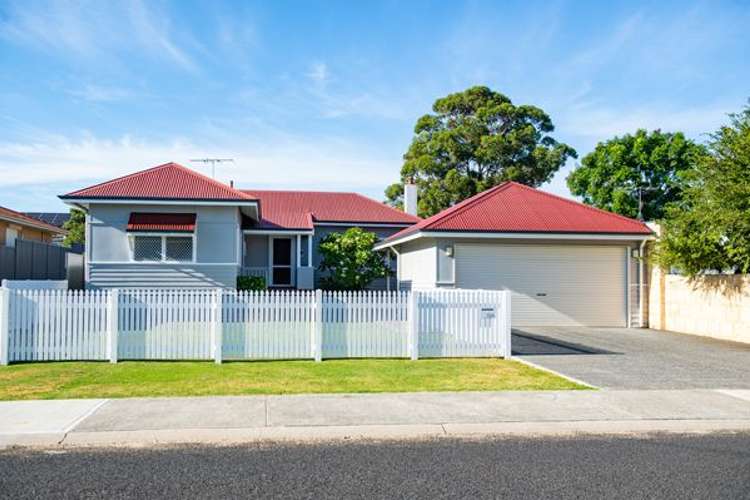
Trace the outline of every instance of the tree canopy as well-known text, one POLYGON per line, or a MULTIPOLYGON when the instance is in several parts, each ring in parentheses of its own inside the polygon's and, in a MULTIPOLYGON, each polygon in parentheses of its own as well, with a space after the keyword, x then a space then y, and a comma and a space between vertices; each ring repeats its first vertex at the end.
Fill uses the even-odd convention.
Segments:
POLYGON ((85 241, 85 214, 82 210, 72 209, 70 211, 70 218, 64 223, 63 228, 69 232, 62 243, 67 246, 78 243, 82 245, 85 241))
POLYGON ((412 179, 419 187, 418 215, 429 216, 504 181, 511 180, 536 187, 550 179, 569 157, 576 157, 575 149, 556 141, 550 134, 554 129, 551 119, 542 109, 529 105, 514 105, 508 97, 483 86, 477 86, 436 100, 433 106, 433 114, 427 114, 418 119, 414 130, 415 135, 405 156, 401 172, 401 181, 386 188, 386 201, 397 206, 402 203, 403 181, 412 179))
POLYGON ((321 261, 318 269, 324 273, 321 283, 323 288, 334 290, 362 290, 375 279, 387 277, 390 272, 381 253, 374 251, 373 248, 377 241, 377 237, 374 233, 355 227, 342 233, 338 232, 331 233, 322 240, 319 246, 321 261))
POLYGON ((583 157, 581 164, 566 179, 571 193, 582 198, 585 203, 633 218, 640 216, 645 220, 657 220, 663 216, 666 204, 679 200, 682 195, 683 182, 680 177, 682 173, 691 169, 705 152, 705 148, 688 139, 681 133, 664 133, 658 130, 651 132, 641 129, 633 135, 629 134, 599 143, 594 151, 583 157))
POLYGON ((741 112, 730 116, 730 123, 722 127, 712 135, 708 147, 709 154, 703 157, 684 177, 686 183, 682 200, 668 206, 663 223, 663 233, 657 246, 656 258, 664 267, 674 267, 691 276, 713 271, 718 272, 750 273, 750 106, 741 112))

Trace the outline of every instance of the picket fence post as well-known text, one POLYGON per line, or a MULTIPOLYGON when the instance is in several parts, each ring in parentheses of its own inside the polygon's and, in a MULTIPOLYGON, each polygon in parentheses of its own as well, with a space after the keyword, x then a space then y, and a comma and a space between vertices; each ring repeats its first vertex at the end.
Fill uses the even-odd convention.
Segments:
POLYGON ((212 303, 212 331, 215 364, 222 364, 223 350, 223 330, 222 326, 223 306, 223 290, 219 288, 214 291, 212 303))
POLYGON ((108 346, 107 350, 110 363, 118 363, 118 344, 119 322, 118 318, 119 308, 119 289, 109 289, 108 296, 107 311, 108 325, 107 330, 108 346))
POLYGON ((10 320, 9 316, 10 308, 10 290, 5 287, 5 282, 0 289, 0 365, 8 365, 9 361, 9 350, 10 346, 9 337, 9 324, 10 320))
POLYGON ((510 359, 512 354, 512 336, 511 313, 511 290, 504 290, 502 294, 503 326, 504 354, 504 359, 510 359))
POLYGON ((408 322, 408 344, 410 359, 413 360, 418 360, 418 310, 417 291, 411 290, 409 294, 407 318, 408 322))
POLYGON ((323 318, 323 293, 321 289, 315 289, 315 309, 314 332, 312 346, 314 361, 317 362, 322 362, 322 348, 323 318))

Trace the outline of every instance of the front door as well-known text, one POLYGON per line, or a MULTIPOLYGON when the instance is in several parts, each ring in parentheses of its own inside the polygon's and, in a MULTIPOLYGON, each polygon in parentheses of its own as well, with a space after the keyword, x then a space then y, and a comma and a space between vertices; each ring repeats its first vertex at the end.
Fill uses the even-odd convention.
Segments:
POLYGON ((282 238, 272 238, 272 280, 271 284, 274 286, 292 286, 292 239, 287 237, 282 238))

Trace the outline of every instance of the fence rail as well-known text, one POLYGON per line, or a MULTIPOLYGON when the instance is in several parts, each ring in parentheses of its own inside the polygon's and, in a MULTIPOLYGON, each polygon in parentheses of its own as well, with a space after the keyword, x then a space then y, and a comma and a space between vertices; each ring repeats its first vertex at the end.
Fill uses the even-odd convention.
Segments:
POLYGON ((401 292, 256 291, 135 289, 99 291, 31 290, 0 288, 0 364, 23 361, 144 359, 159 360, 290 359, 353 358, 362 357, 429 357, 510 356, 510 294, 504 291, 436 290, 401 292))

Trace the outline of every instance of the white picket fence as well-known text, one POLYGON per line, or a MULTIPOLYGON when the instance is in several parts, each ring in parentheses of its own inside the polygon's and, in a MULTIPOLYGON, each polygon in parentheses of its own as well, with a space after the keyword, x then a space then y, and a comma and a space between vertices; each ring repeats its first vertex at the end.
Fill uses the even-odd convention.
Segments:
POLYGON ((238 292, 220 289, 208 290, 130 289, 99 291, 35 290, 0 288, 0 364, 23 361, 142 359, 147 360, 194 360, 309 359, 373 357, 397 358, 510 356, 510 294, 504 291, 460 290, 431 290, 407 292, 348 292, 290 291, 238 292))

